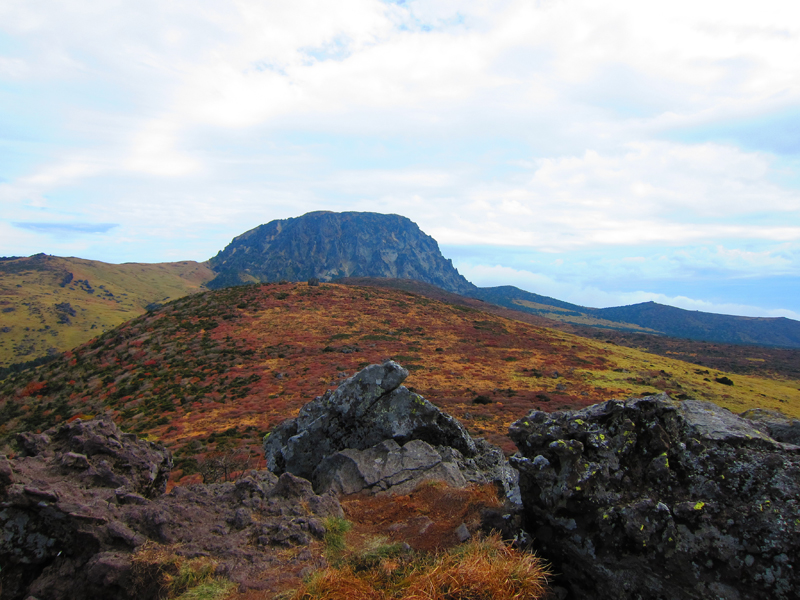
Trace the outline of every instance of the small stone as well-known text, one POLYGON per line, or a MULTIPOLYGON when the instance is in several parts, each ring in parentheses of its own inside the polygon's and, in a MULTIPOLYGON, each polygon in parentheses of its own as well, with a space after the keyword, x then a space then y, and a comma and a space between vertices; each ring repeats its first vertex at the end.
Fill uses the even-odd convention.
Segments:
POLYGON ((243 529, 252 523, 253 520, 250 511, 247 509, 242 507, 237 509, 234 516, 232 520, 232 524, 235 529, 239 530, 243 529))
POLYGON ((532 464, 539 469, 543 469, 551 466, 550 461, 542 455, 538 455, 533 459, 532 464))
POLYGON ((471 534, 465 523, 463 523, 457 527, 455 531, 456 536, 459 542, 463 543, 471 538, 471 534))
POLYGON ((62 455, 60 462, 62 467, 80 469, 87 469, 90 465, 87 456, 83 454, 72 452, 67 452, 62 455))

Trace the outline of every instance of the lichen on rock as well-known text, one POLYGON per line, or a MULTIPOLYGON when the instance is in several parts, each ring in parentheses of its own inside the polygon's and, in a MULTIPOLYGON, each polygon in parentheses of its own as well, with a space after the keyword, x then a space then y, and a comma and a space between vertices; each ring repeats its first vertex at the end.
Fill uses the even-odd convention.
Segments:
POLYGON ((689 400, 677 403, 664 394, 625 401, 612 400, 580 410, 550 413, 535 411, 513 424, 509 433, 521 452, 510 460, 520 471, 520 484, 527 523, 542 554, 551 560, 576 598, 589 597, 601 600, 722 598, 728 600, 771 598, 786 600, 796 597, 800 582, 795 562, 800 550, 800 447, 776 441, 748 421, 711 403, 689 400))

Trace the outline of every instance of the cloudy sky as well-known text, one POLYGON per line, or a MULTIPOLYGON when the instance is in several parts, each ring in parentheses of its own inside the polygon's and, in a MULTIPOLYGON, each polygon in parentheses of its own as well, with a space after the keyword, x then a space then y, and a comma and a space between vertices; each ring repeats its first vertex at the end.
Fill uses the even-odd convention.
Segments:
POLYGON ((507 284, 584 305, 607 306, 654 300, 686 308, 736 314, 800 317, 800 5, 782 0, 739 1, 543 0, 339 0, 332 2, 297 0, 2 0, 0 18, 0 255, 58 254, 115 262, 208 259, 241 232, 268 221, 322 209, 398 213, 417 222, 468 279, 481 286, 507 284))

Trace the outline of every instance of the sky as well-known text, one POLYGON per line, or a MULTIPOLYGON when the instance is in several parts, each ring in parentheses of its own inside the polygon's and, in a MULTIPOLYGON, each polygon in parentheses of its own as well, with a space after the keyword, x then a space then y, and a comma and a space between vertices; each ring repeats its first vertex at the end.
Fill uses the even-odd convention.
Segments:
POLYGON ((605 307, 653 300, 687 309, 740 315, 800 317, 800 3, 779 1, 503 0, 340 0, 336 2, 252 0, 2 0, 0 18, 0 256, 24 256, 40 252, 120 263, 207 260, 241 233, 263 223, 319 210, 383 212, 407 216, 433 237, 463 275, 478 286, 510 285, 586 306, 605 307))

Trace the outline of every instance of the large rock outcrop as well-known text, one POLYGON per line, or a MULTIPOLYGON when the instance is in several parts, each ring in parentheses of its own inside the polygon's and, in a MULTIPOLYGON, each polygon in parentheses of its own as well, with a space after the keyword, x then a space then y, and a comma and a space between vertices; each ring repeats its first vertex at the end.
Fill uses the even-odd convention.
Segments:
POLYGON ((121 433, 112 422, 101 419, 84 422, 76 421, 40 434, 20 434, 19 443, 24 452, 18 458, 0 458, 0 600, 20 600, 31 597, 45 600, 147 599, 161 597, 158 586, 137 587, 132 553, 148 541, 173 547, 177 554, 189 558, 204 556, 217 560, 219 572, 247 587, 259 587, 258 574, 280 562, 274 552, 265 551, 272 547, 305 545, 324 534, 323 517, 343 515, 338 501, 333 495, 316 496, 309 482, 286 473, 278 480, 272 473, 252 471, 234 483, 182 487, 163 494, 172 458, 161 446, 121 433))
POLYGON ((776 441, 739 416, 710 403, 698 401, 677 402, 663 395, 621 401, 614 400, 572 412, 546 413, 535 411, 512 425, 510 434, 521 452, 510 460, 520 471, 520 484, 527 521, 542 554, 552 562, 575 599, 622 600, 679 600, 690 599, 759 600, 767 597, 782 600, 796 598, 800 583, 800 447, 776 441))
POLYGON ((382 364, 371 365, 345 381, 333 392, 329 391, 305 405, 296 418, 284 421, 265 438, 264 449, 268 468, 276 473, 288 472, 311 480, 318 492, 332 490, 342 494, 364 490, 383 491, 392 488, 394 492, 406 491, 425 479, 440 479, 457 486, 470 482, 496 482, 511 501, 518 501, 517 473, 509 465, 500 450, 482 440, 474 440, 459 421, 442 411, 422 397, 401 385, 409 372, 393 361, 387 361, 382 364))
POLYGON ((208 262, 218 276, 207 284, 211 289, 255 281, 303 281, 314 279, 325 281, 347 277, 370 277, 408 279, 427 282, 454 293, 465 293, 475 289, 453 266, 451 261, 443 257, 435 240, 421 231, 415 223, 403 216, 374 213, 317 211, 295 218, 272 221, 241 234, 208 262))

